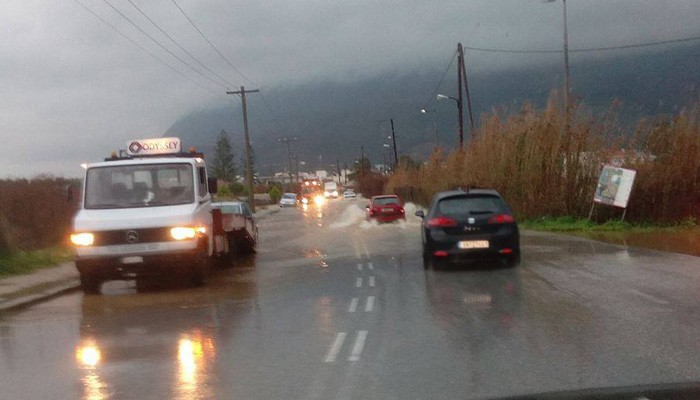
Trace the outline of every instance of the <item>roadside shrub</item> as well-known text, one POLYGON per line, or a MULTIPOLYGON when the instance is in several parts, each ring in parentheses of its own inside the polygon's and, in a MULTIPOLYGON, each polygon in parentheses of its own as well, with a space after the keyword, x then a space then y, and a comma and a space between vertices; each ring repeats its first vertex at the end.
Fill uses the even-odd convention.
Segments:
POLYGON ((271 203, 274 204, 279 202, 281 198, 282 194, 281 190, 276 186, 274 184, 270 189, 268 193, 270 195, 271 203))
POLYGON ((0 251, 12 252, 22 250, 32 250, 56 246, 65 244, 70 231, 73 217, 77 208, 79 196, 79 181, 42 176, 30 180, 26 179, 0 180, 0 251), (73 196, 69 199, 68 192, 69 187, 73 189, 73 196))
MULTIPOLYGON (((519 218, 556 217, 564 216, 587 217, 602 166, 608 163, 638 171, 631 196, 627 217, 632 220, 670 223, 700 217, 700 108, 696 107, 672 117, 662 117, 652 121, 641 120, 630 137, 624 136, 616 121, 615 102, 607 113, 595 118, 582 107, 572 108, 568 120, 557 107, 558 99, 553 94, 543 111, 526 104, 518 113, 493 112, 482 117, 481 122, 463 152, 454 151, 446 155, 439 151, 434 152, 428 161, 417 169, 401 168, 390 176, 386 190, 426 206, 435 192, 458 188, 494 188, 504 196, 514 209, 519 218)), ((621 210, 608 207, 597 207, 596 215, 603 219, 620 216, 621 210)))

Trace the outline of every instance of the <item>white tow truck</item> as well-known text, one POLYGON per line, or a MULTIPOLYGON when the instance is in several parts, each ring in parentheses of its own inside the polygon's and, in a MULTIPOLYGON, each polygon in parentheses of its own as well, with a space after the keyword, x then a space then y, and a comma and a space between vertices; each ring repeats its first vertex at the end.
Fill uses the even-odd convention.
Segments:
POLYGON ((85 293, 99 293, 102 282, 108 280, 134 280, 138 282, 150 280, 186 279, 193 284, 201 285, 207 277, 212 260, 226 255, 230 249, 223 228, 220 210, 213 210, 211 195, 217 191, 216 179, 208 178, 204 156, 194 150, 183 152, 179 138, 160 138, 129 141, 125 150, 100 162, 83 165, 85 172, 80 209, 74 219, 74 230, 71 236, 76 252, 76 264, 85 293))

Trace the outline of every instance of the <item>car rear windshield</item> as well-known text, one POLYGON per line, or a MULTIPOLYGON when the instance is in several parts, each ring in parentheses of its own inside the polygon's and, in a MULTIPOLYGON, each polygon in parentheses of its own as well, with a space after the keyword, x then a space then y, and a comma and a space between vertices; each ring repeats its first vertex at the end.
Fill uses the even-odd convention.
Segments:
POLYGON ((240 205, 234 204, 230 205, 215 205, 214 208, 220 209, 223 215, 224 214, 242 214, 240 205))
POLYGON ((495 196, 483 195, 481 196, 470 196, 450 197, 439 201, 437 205, 439 213, 443 215, 468 215, 489 214, 494 213, 500 210, 504 207, 504 203, 502 199, 495 196))
POLYGON ((377 198, 373 200, 374 205, 379 205, 377 206, 386 205, 399 204, 399 201, 397 197, 385 197, 381 198, 377 198))
POLYGON ((284 194, 282 198, 287 199, 296 199, 296 194, 294 194, 286 193, 288 194, 284 194))

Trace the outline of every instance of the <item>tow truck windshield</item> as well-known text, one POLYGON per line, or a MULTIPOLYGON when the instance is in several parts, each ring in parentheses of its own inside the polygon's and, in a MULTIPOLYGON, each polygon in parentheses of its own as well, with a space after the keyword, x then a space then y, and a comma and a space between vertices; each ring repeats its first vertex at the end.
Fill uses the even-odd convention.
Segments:
POLYGON ((86 191, 84 207, 88 209, 101 209, 147 207, 176 205, 192 203, 194 199, 194 189, 192 165, 183 163, 175 164, 155 164, 97 167, 89 169, 86 176, 86 191))

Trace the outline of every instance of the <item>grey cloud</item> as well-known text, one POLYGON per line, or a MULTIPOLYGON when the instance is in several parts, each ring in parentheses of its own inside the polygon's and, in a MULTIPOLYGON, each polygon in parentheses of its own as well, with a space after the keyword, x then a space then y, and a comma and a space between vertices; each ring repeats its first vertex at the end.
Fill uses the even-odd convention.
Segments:
MULTIPOLYGON (((131 137, 161 135, 177 118, 192 110, 233 101, 223 94, 224 89, 207 82, 173 60, 98 0, 82 0, 92 9, 208 90, 202 90, 152 59, 72 1, 34 0, 5 0, 0 16, 0 140, 13 151, 0 159, 0 176, 25 176, 46 172, 70 176, 81 161, 98 159, 131 137)), ((182 0, 178 1, 198 25, 246 76, 261 86, 297 85, 318 80, 349 81, 407 69, 440 69, 446 64, 458 41, 475 46, 511 48, 559 48, 561 44, 561 3, 545 4, 538 0, 487 0, 426 2, 422 0, 340 2, 283 0, 252 2, 221 0, 182 0)), ((700 6, 696 0, 568 0, 572 47, 602 46, 663 39, 697 34, 700 6)), ((170 1, 133 0, 203 62, 236 86, 247 82, 229 69, 179 14, 170 1)), ((469 69, 482 70, 560 62, 560 56, 521 56, 468 53, 469 69)), ((180 54, 124 0, 109 0, 149 32, 180 54)))

